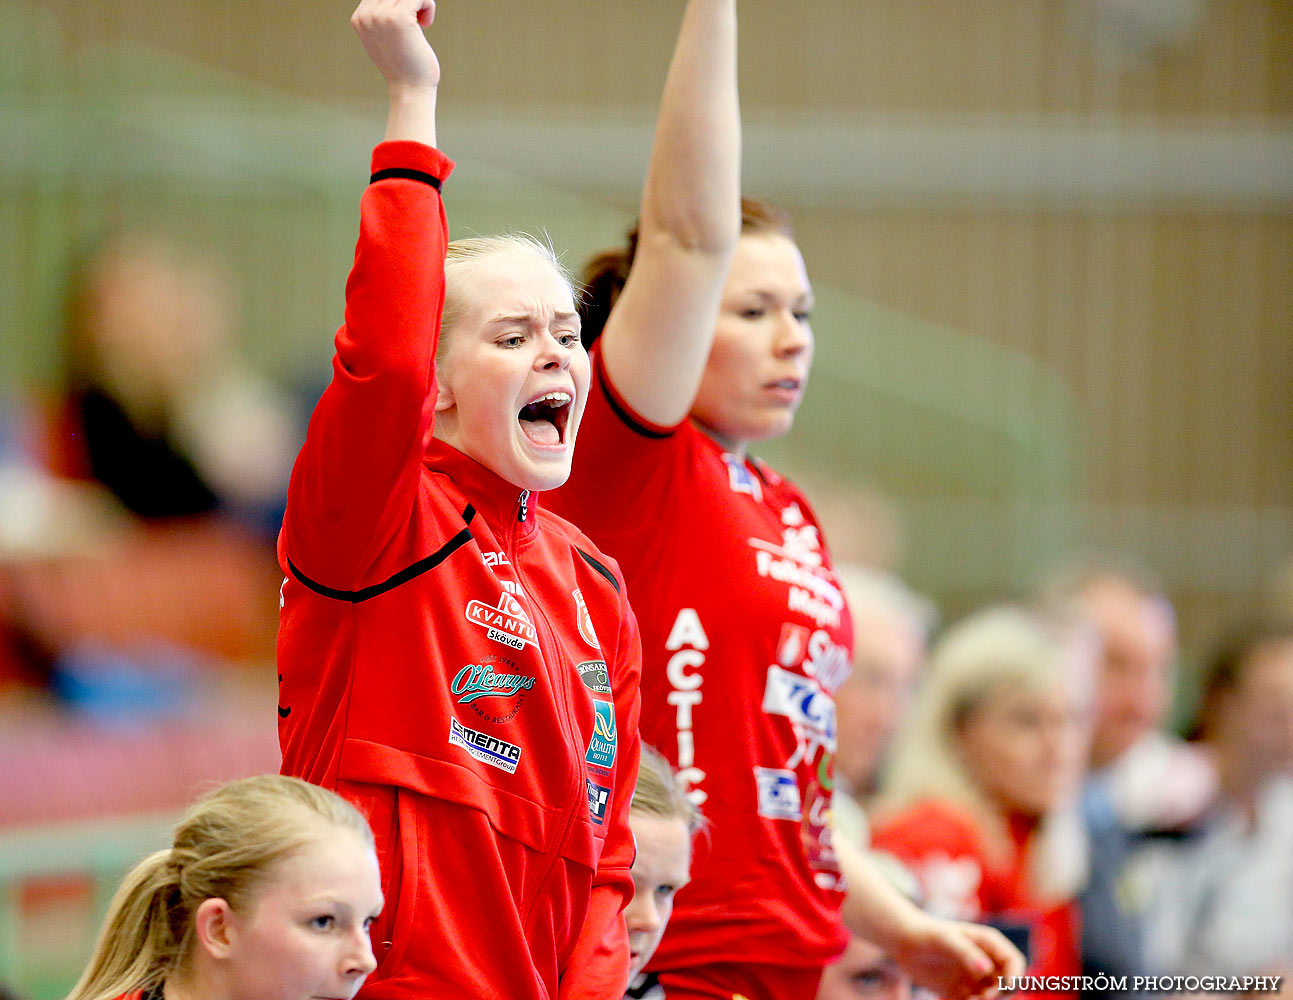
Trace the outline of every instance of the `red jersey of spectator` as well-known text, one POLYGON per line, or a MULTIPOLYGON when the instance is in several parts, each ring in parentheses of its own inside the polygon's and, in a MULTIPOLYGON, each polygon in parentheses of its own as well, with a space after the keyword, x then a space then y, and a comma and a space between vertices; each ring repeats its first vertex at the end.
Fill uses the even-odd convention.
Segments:
POLYGON ((359 995, 377 997, 618 998, 628 976, 627 938, 619 912, 631 896, 633 845, 627 814, 637 766, 639 639, 617 567, 575 529, 470 457, 430 437, 435 392, 434 357, 444 292, 443 265, 447 234, 438 188, 453 166, 440 152, 415 142, 378 145, 346 298, 346 323, 337 335, 333 380, 318 404, 292 477, 279 554, 286 577, 280 597, 280 730, 284 772, 339 790, 364 810, 375 832, 387 904, 372 933, 379 966, 359 995))
POLYGON ((836 741, 833 693, 851 668, 852 622, 812 511, 797 488, 758 461, 734 457, 688 422, 671 428, 652 425, 633 412, 615 390, 594 350, 594 379, 569 482, 548 498, 551 505, 579 525, 622 564, 643 634, 642 738, 668 756, 709 821, 697 840, 690 884, 678 894, 670 924, 649 967, 668 970, 730 961, 805 968, 824 966, 848 940, 839 916, 842 882, 827 827, 836 741))
MULTIPOLYGON (((1028 976, 1080 976, 1082 971, 1078 948, 1079 916, 1075 901, 1048 903, 1038 900, 1031 886, 1028 840, 1034 825, 1021 822, 1011 823, 1009 830, 1010 857, 998 861, 990 858, 981 832, 969 812, 943 801, 924 800, 884 820, 872 832, 872 848, 892 854, 915 874, 925 895, 924 908, 942 917, 992 923, 1007 930, 1019 929, 1027 936, 1028 976)), ((1047 992, 1045 997, 1076 996, 1076 992, 1047 992)))

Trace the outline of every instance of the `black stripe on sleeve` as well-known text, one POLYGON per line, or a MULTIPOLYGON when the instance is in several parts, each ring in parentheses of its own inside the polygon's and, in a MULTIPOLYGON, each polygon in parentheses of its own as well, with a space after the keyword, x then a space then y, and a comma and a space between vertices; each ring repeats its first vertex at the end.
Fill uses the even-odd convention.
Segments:
MULTIPOLYGON (((456 551, 472 539, 470 528, 466 527, 435 552, 396 573, 381 583, 357 590, 346 591, 328 587, 309 578, 288 558, 288 565, 293 575, 307 588, 324 597, 354 604, 360 603, 381 595, 435 568, 456 551)), ((463 511, 464 522, 469 526, 476 513, 470 503, 463 511)))
POLYGON ((429 173, 409 168, 388 168, 371 174, 370 183, 392 178, 415 180, 429 185, 437 190, 441 189, 442 180, 429 173))
POLYGON ((606 384, 603 378, 598 383, 612 411, 629 429, 642 436, 654 439, 664 439, 672 436, 673 431, 661 431, 645 426, 617 400, 606 384))
POLYGON ((594 569, 609 581, 617 592, 620 590, 620 585, 614 574, 604 565, 596 559, 581 549, 576 549, 580 556, 594 569))

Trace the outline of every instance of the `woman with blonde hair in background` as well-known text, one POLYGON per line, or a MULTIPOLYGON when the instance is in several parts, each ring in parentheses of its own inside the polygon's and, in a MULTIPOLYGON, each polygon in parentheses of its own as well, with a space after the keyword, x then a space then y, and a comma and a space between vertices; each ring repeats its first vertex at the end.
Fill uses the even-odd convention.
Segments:
POLYGON ((1029 954, 1030 975, 1079 975, 1077 893, 1085 879, 1085 840, 1075 804, 1090 733, 1091 688, 1096 650, 1093 634, 1075 624, 1052 622, 1018 608, 1002 606, 982 610, 952 627, 936 646, 910 716, 895 748, 885 792, 875 811, 874 849, 891 853, 911 869, 920 881, 927 909, 945 917, 993 922, 1029 954))
POLYGON ((178 822, 171 847, 152 854, 133 869, 116 892, 88 966, 67 1000, 304 1000, 321 997, 350 1000, 375 966, 368 930, 383 904, 372 832, 359 811, 334 793, 294 778, 267 774, 226 783, 191 807, 178 822))

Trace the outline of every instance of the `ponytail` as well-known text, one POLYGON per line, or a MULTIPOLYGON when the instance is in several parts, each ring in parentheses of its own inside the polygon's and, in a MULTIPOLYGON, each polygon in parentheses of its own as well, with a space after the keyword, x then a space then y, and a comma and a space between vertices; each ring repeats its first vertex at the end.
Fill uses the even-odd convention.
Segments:
MULTIPOLYGON (((636 254, 639 237, 639 227, 635 225, 627 235, 624 245, 599 252, 586 263, 580 276, 586 293, 579 302, 581 321, 581 338, 586 349, 590 349, 602 333, 613 306, 626 282, 636 254)), ((757 199, 742 197, 741 202, 741 234, 746 235, 777 233, 793 240, 793 231, 789 215, 769 203, 757 199)))
POLYGON ((189 809, 176 825, 172 847, 148 856, 129 873, 116 893, 84 974, 66 1000, 113 1000, 135 992, 158 995, 167 979, 185 975, 195 942, 194 914, 205 899, 224 899, 235 912, 248 912, 255 893, 280 861, 335 828, 350 829, 371 847, 374 838, 364 816, 335 793, 292 777, 262 774, 220 786, 189 809))
POLYGON ((171 907, 180 900, 179 871, 172 863, 171 849, 165 849, 148 856, 129 873, 114 895, 87 968, 67 1000, 113 1000, 135 990, 142 990, 145 995, 161 986, 179 954, 185 920, 178 920, 171 907))

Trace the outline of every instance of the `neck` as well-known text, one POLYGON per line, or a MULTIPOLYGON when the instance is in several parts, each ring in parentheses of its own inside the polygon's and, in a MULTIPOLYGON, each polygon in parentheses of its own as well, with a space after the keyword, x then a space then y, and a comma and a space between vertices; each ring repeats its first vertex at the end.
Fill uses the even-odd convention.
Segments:
POLYGON ((746 456, 747 442, 733 438, 705 424, 693 416, 692 421, 695 427, 712 440, 718 444, 728 453, 743 461, 746 456))

